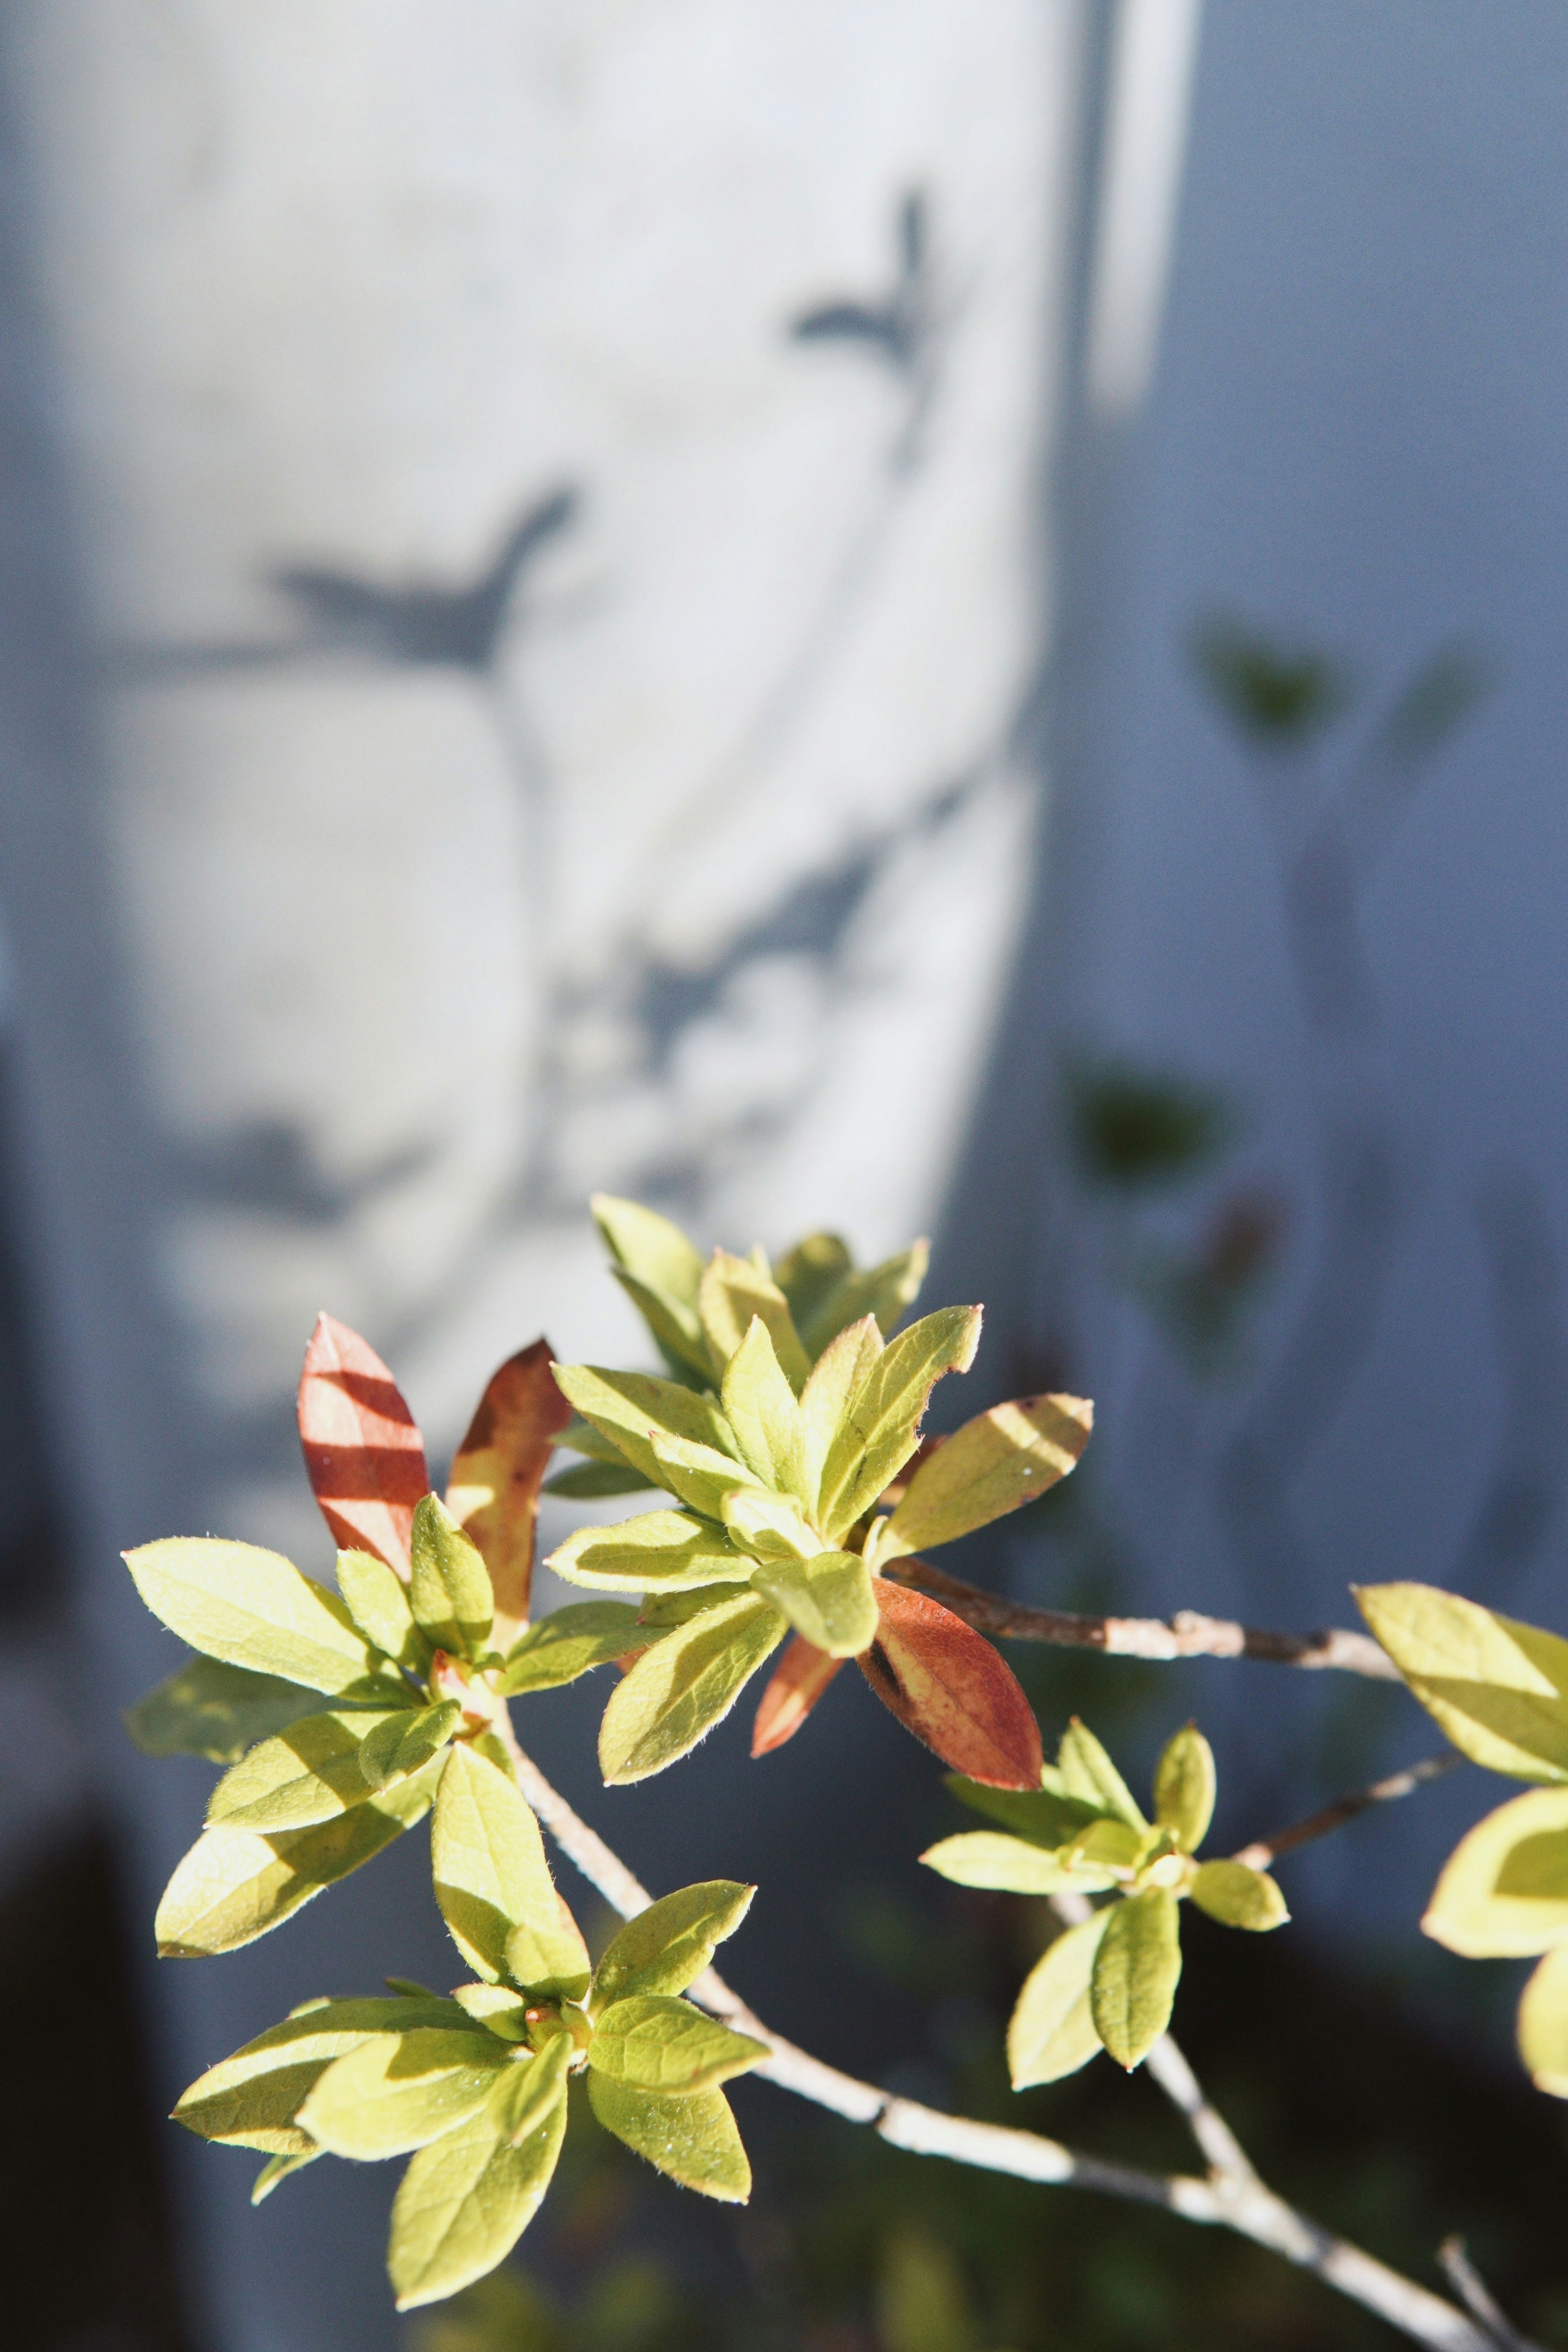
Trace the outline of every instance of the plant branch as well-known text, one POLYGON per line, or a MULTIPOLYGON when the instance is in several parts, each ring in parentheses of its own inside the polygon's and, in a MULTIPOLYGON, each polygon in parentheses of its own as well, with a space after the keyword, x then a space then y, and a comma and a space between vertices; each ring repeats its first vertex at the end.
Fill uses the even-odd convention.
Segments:
MULTIPOLYGON (((711 1969, 690 1990, 705 2007, 768 2044, 771 2053, 758 2073, 850 2121, 870 2126, 893 2146, 1044 2183, 1074 2186, 1161 2208, 1196 2222, 1227 2227, 1311 2272, 1433 2352, 1498 2352, 1497 2337, 1474 2317, 1315 2224, 1286 2204, 1251 2176, 1220 2170, 1210 2179, 1157 2173, 1083 2156, 1044 2136, 953 2116, 883 2092, 816 2059, 766 2026, 711 1969)), ((622 1916, 635 1916, 652 1899, 632 1873, 560 1795, 518 1746, 503 1709, 497 1724, 510 1749, 523 1793, 569 1859, 622 1916)))
POLYGON ((983 1633, 1160 1662, 1197 1657, 1242 1657, 1306 1669, 1333 1669, 1386 1681, 1401 1681, 1397 1668, 1370 1635, 1337 1627, 1301 1634, 1259 1629, 1187 1611, 1178 1612, 1171 1620, 1092 1615, 1036 1608, 1013 1603, 953 1577, 912 1555, 887 1563, 883 1573, 939 1597, 962 1620, 983 1633))
POLYGON ((1469 2257, 1463 2238, 1453 2234, 1438 2249, 1438 2260, 1460 2300, 1487 2330, 1500 2352, 1531 2352, 1527 2342, 1511 2326, 1469 2257))
POLYGON ((1447 1750, 1336 1800, 1300 1822, 1238 1851, 1232 1859, 1259 1870, 1268 1869, 1278 1857, 1328 1833, 1376 1805, 1401 1798, 1444 1776, 1465 1759, 1457 1750, 1447 1750))

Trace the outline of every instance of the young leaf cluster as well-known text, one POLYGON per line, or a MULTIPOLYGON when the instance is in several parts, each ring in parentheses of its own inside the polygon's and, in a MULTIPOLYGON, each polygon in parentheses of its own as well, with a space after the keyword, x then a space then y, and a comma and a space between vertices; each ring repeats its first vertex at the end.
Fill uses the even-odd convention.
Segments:
POLYGON ((1446 1864, 1422 1924, 1433 1939, 1467 1957, 1542 1957, 1526 1984, 1516 2021, 1521 2055, 1539 2089, 1568 2098, 1568 1641, 1420 1582, 1402 1582, 1361 1589, 1356 1596, 1365 1620, 1416 1695, 1462 1754, 1490 1770, 1542 1786, 1500 1806, 1469 1832, 1446 1864))
POLYGON ((646 1208, 601 1196, 594 1204, 616 1276, 644 1316, 668 1378, 586 1365, 556 1366, 556 1381, 576 1412, 561 1441, 588 1455, 590 1476, 570 1470, 550 1489, 582 1494, 662 1487, 674 1506, 571 1535, 549 1563, 565 1580, 592 1591, 638 1593, 649 1645, 611 1698, 601 1727, 600 1759, 607 1782, 640 1780, 681 1758, 732 1707, 746 1684, 789 1633, 794 1640, 762 1703, 753 1753, 768 1751, 793 1733, 842 1661, 859 1659, 871 1685, 917 1735, 967 1774, 1006 1786, 1034 1786, 1040 1759, 1032 1716, 996 1653, 946 1610, 890 1584, 882 1571, 918 1548, 951 1541, 1030 1500, 1072 1468, 1089 1435, 1090 1409, 1076 1399, 1042 1396, 993 1408, 939 1445, 921 1447, 921 1423, 936 1381, 971 1364, 981 1324, 978 1307, 946 1307, 887 1337, 917 1290, 926 1258, 923 1243, 865 1272, 835 1235, 812 1234, 773 1266, 759 1247, 745 1259, 716 1250, 706 1264, 679 1229, 646 1208))
POLYGON ((512 2248, 543 2200, 562 2147, 570 2078, 585 2073, 590 2103, 605 2127, 680 2184, 730 2202, 746 2199, 750 2174, 721 2084, 767 2056, 766 2045, 728 2030, 680 1997, 744 1917, 754 1890, 725 1880, 688 1887, 653 1906, 615 1937, 592 1972, 577 1926, 551 1883, 537 1823, 507 1769, 470 1747, 455 1748, 435 1795, 432 1839, 437 1897, 453 1939, 475 1975, 445 1999, 401 1986, 392 1998, 310 2001, 192 2084, 173 2114, 200 2137, 266 2154, 252 2198, 258 2202, 287 2175, 327 2153, 360 2161, 410 2156, 392 2209, 388 2265, 401 2310, 449 2295, 493 2268, 512 2248))
POLYGON ((1181 1970, 1180 1904, 1187 1898, 1225 1925, 1260 1932, 1281 1926, 1290 1916, 1273 1877, 1233 1860, 1197 1861, 1215 1805, 1215 1768, 1209 1744, 1192 1725, 1178 1731, 1163 1750, 1154 1777, 1154 1821, 1146 1820, 1102 1744, 1075 1718, 1035 1791, 1005 1792, 953 1780, 949 1785, 962 1801, 1001 1825, 998 1830, 950 1835, 921 1858, 953 1883, 1035 1895, 1107 1895, 1111 1899, 1054 1939, 1025 1981, 1009 2023, 1007 2053, 1015 2090, 1059 2079, 1081 2068, 1101 2047, 1129 2071, 1142 2061, 1167 2027, 1181 1970))

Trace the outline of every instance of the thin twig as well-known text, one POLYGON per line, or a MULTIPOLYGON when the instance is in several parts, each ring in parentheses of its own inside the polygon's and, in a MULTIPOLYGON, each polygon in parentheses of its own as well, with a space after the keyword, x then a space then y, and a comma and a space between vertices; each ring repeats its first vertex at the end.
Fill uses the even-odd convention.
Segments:
POLYGON ((1232 1858, 1257 1870, 1267 1870, 1279 1856, 1315 1840, 1377 1805, 1399 1799, 1442 1777, 1465 1759, 1453 1749, 1420 1760, 1413 1766, 1339 1798, 1301 1821, 1239 1850, 1232 1858))
POLYGON ((989 1594, 913 1556, 887 1563, 885 1575, 935 1594, 968 1624, 985 1633, 1159 1662, 1197 1657, 1242 1657, 1305 1669, 1333 1669, 1388 1681, 1401 1680, 1395 1664, 1368 1634, 1336 1627, 1301 1634, 1260 1629, 1185 1610, 1169 1620, 1094 1615, 1028 1607, 989 1594))
POLYGON ((1462 2302, 1488 2331, 1500 2352, 1531 2352, 1526 2340, 1515 2330, 1470 2261, 1462 2237, 1456 2234, 1445 2240, 1438 2251, 1438 2261, 1462 2302))
MULTIPOLYGON (((893 2146, 1040 2182, 1079 2187, 1158 2207, 1197 2222, 1227 2227, 1311 2272, 1433 2352, 1498 2352, 1497 2338, 1472 2316, 1314 2224, 1260 2184, 1218 2174, 1207 2180, 1103 2162, 1037 2134, 959 2118, 887 2094, 815 2059, 766 2026, 711 1969, 690 1990, 705 2007, 768 2043, 771 2054, 758 2074, 849 2120, 870 2126, 893 2146)), ((497 1726, 508 1741, 523 1793, 570 1859, 622 1916, 633 1916, 652 1900, 636 1878, 558 1792, 517 1745, 504 1713, 497 1726)))

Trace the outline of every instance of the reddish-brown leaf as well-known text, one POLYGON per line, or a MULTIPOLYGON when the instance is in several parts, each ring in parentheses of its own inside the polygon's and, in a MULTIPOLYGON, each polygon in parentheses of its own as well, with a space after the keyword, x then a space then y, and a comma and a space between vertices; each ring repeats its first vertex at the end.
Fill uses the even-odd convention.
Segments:
POLYGON ((845 1661, 831 1657, 799 1635, 792 1637, 765 1690, 755 1718, 751 1751, 754 1759, 779 1748, 798 1731, 845 1661))
POLYGON ((502 1364, 489 1381, 452 1465, 445 1503, 477 1547, 489 1570, 495 1593, 494 1644, 504 1652, 528 1623, 539 1490, 559 1434, 570 1418, 570 1408, 552 1377, 553 1354, 542 1337, 502 1364))
POLYGON ((904 1726, 947 1763, 969 1779, 1001 1789, 1038 1789, 1043 1762, 1038 1723, 1019 1683, 993 1646, 952 1612, 925 1594, 878 1578, 873 1580, 881 1619, 879 1638, 857 1662, 874 1692, 904 1726))
POLYGON ((307 1348, 298 1402, 298 1419, 307 1473, 319 1507, 340 1547, 371 1551, 407 1582, 411 1574, 410 1540, 414 1507, 430 1487, 421 1433, 389 1370, 370 1345, 349 1327, 322 1313, 307 1348))

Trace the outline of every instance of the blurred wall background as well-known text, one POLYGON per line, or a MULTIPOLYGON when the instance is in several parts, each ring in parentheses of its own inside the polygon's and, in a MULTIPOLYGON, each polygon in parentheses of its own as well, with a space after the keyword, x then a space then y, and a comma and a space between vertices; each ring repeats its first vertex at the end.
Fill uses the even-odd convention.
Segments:
MULTIPOLYGON (((829 1221, 873 1255, 938 1223, 937 1291, 993 1303, 967 1408, 1052 1377, 1098 1398, 1093 1470, 973 1564, 1029 1597, 1344 1622, 1352 1578, 1422 1573, 1559 1622, 1568 1364, 1559 1313, 1563 1092, 1557 945, 1565 211, 1559 160, 1568 28, 1544 3, 1061 0, 835 12, 692 5, 220 7, 68 0, 5 22, 0 824, 32 1352, 96 1717, 32 1616, 7 1671, 51 1727, 67 1802, 111 1802, 125 1832, 127 1916, 141 1923, 199 1811, 204 1777, 131 1759, 112 1713, 172 1662, 113 1556, 149 1535, 213 1527, 327 1566, 289 1426, 300 1345, 319 1305, 361 1326, 395 1366, 440 1456, 493 1361, 541 1328, 574 1355, 633 1342, 581 1213, 592 1186, 656 1196, 707 1240, 779 1242, 829 1221)), ((800 1825, 857 1775, 848 1873, 887 1846, 908 1772, 897 1735, 845 1704, 764 1780, 740 1780, 726 1734, 671 1789, 594 1795, 591 1714, 565 1700, 529 1735, 653 1880, 732 1869, 799 1885, 800 1825)), ((352 2170, 249 2214, 243 2166, 173 2154, 198 2340, 261 2352, 391 2340, 378 2267, 386 2182, 352 2170)), ((297 1999, 360 1976, 360 1938, 413 1976, 441 1969, 413 1854, 399 1850, 274 1939, 217 1968, 145 1970, 162 2093, 297 1999)), ((1219 1664, 1182 1669, 1148 1738, 1195 1708, 1220 1733, 1250 1835, 1379 1763, 1435 1744, 1394 1696, 1219 1664)), ((1309 1932, 1406 1958, 1429 1872, 1478 1796, 1462 1787, 1328 1847, 1291 1884, 1309 1932)), ((779 1895, 742 1979, 789 2030, 811 2020, 798 1918, 779 1895)), ((15 1774, 19 1841, 45 1798, 15 1774)))

